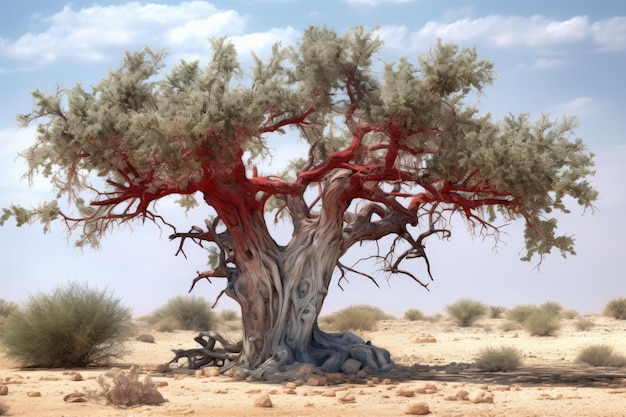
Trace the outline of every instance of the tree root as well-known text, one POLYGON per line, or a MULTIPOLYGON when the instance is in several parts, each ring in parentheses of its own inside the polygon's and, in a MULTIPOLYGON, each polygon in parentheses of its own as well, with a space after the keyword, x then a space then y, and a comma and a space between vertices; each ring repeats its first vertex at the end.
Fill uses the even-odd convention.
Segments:
POLYGON ((200 332, 198 336, 193 339, 202 346, 202 348, 188 349, 173 349, 175 356, 168 364, 168 366, 174 363, 178 363, 179 359, 186 358, 189 369, 198 369, 207 366, 214 366, 223 367, 229 361, 235 361, 238 357, 242 349, 242 341, 235 343, 229 341, 217 332, 210 331, 206 332, 200 332), (223 348, 215 348, 216 341, 221 344, 223 348))

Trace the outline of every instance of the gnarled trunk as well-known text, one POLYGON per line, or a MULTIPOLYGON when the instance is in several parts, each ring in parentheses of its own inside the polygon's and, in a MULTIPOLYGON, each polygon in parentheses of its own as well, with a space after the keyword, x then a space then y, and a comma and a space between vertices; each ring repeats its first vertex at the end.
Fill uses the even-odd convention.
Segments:
POLYGON ((394 366, 386 349, 373 346, 352 333, 326 333, 319 329, 317 322, 338 259, 345 251, 343 235, 343 214, 350 200, 341 195, 343 184, 335 183, 350 179, 334 176, 325 189, 321 211, 311 216, 303 216, 296 210, 292 210, 294 225, 294 236, 287 246, 281 247, 276 244, 267 231, 264 221, 258 217, 253 221, 239 217, 244 245, 235 245, 238 273, 235 279, 230 280, 226 293, 241 305, 244 336, 242 353, 235 365, 252 370, 255 377, 262 378, 266 375, 281 372, 284 366, 296 362, 312 364, 326 371, 337 372, 348 359, 356 359, 366 366, 376 370, 387 370, 394 366))

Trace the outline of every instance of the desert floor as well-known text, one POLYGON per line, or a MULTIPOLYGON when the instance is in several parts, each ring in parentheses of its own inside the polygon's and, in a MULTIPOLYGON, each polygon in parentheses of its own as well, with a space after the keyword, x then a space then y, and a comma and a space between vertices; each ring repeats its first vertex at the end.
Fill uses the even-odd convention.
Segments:
MULTIPOLYGON (((400 416, 417 403, 425 404, 434 416, 626 416, 626 368, 596 368, 576 363, 578 352, 587 345, 606 343, 626 355, 626 322, 593 315, 594 326, 589 331, 576 331, 573 320, 562 320, 562 327, 556 337, 531 337, 524 330, 502 331, 499 327, 503 320, 495 319, 483 320, 473 328, 459 328, 447 320, 437 322, 393 320, 379 322, 377 330, 358 334, 376 345, 387 348, 398 366, 396 370, 380 375, 370 374, 316 386, 309 385, 306 380, 299 384, 247 382, 224 376, 198 376, 184 368, 161 374, 154 372, 156 365, 166 363, 173 357, 171 349, 198 347, 193 340, 195 332, 158 333, 146 328, 137 328, 138 333, 151 332, 156 343, 129 342, 130 353, 117 366, 123 369, 133 364, 142 365, 143 375, 149 375, 167 401, 160 406, 143 406, 127 409, 116 408, 93 399, 86 402, 69 403, 64 401, 65 395, 75 392, 96 392, 100 389, 96 379, 110 368, 69 369, 21 369, 0 355, 0 383, 8 387, 7 396, 0 396, 0 402, 8 406, 10 416, 65 417, 92 416, 289 416, 400 416), (504 373, 485 373, 465 365, 471 363, 481 348, 512 346, 523 352, 524 362, 518 371, 504 373), (473 397, 484 398, 488 402, 475 402, 459 399, 457 394, 464 390, 473 397), (271 400, 272 407, 261 408, 254 405, 255 400, 266 396, 271 400), (81 374, 82 381, 72 381, 75 371, 81 374)), ((239 334, 232 322, 221 329, 234 339, 239 334)))

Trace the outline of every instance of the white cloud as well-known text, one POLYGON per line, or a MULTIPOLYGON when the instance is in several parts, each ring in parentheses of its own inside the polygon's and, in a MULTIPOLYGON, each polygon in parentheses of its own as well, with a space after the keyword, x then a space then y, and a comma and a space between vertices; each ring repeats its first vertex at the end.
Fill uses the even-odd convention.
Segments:
POLYGON ((194 1, 171 5, 134 2, 122 5, 96 6, 74 10, 69 6, 65 6, 63 10, 42 20, 49 25, 44 31, 37 33, 27 33, 16 40, 0 39, 0 55, 23 60, 35 60, 39 62, 48 62, 67 57, 75 57, 82 60, 93 61, 105 59, 109 50, 115 47, 117 56, 120 48, 142 47, 146 44, 154 46, 177 47, 183 45, 188 48, 206 47, 208 37, 218 35, 234 35, 243 33, 248 19, 231 10, 221 11, 209 3, 201 1, 194 1))
POLYGON ((594 112, 597 106, 597 101, 590 97, 581 96, 564 103, 560 103, 552 107, 552 112, 557 114, 582 116, 590 114, 594 112))
POLYGON ((597 22, 592 25, 592 35, 594 40, 599 46, 602 51, 614 51, 621 50, 626 48, 626 17, 615 17, 613 18, 597 22))
POLYGON ((524 64, 520 64, 517 69, 526 70, 548 70, 560 68, 571 65, 571 62, 566 60, 555 58, 538 58, 531 65, 524 64))
POLYGON ((346 0, 346 3, 357 6, 365 6, 376 7, 385 4, 393 3, 397 4, 402 3, 410 3, 416 0, 346 0))

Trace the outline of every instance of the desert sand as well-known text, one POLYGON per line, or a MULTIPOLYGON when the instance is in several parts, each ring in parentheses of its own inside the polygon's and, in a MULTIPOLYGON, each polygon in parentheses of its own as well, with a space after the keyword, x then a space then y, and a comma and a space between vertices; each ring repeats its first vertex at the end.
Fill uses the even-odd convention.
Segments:
MULTIPOLYGON (((572 320, 563 319, 561 329, 555 337, 531 337, 522 329, 505 332, 499 328, 503 319, 484 319, 472 328, 459 328, 446 319, 438 322, 395 320, 380 321, 375 331, 357 333, 374 344, 389 349, 397 366, 395 370, 382 374, 368 374, 338 379, 336 374, 323 379, 306 376, 294 383, 251 382, 225 376, 199 376, 184 367, 165 373, 155 373, 157 365, 167 363, 173 356, 171 349, 198 347, 193 339, 197 332, 179 331, 171 333, 154 332, 147 328, 137 328, 137 333, 152 333, 156 343, 147 343, 133 340, 128 343, 129 353, 114 365, 124 369, 133 364, 141 366, 142 376, 149 375, 167 401, 159 406, 140 406, 127 409, 114 407, 92 398, 85 402, 64 402, 64 396, 74 392, 99 391, 96 378, 111 368, 57 369, 21 369, 4 356, 0 356, 0 385, 5 384, 8 392, 0 397, 0 401, 9 407, 8 415, 45 417, 120 416, 343 416, 401 416, 418 404, 432 416, 626 416, 626 368, 596 368, 577 363, 575 358, 582 347, 605 342, 626 355, 626 322, 599 316, 591 316, 594 326, 586 331, 577 331, 572 320), (483 347, 513 346, 523 353, 523 366, 511 372, 484 373, 469 365, 483 347), (272 407, 258 407, 254 401, 268 397, 272 407), (311 385, 326 382, 322 386, 311 385)), ((234 339, 240 334, 235 323, 226 323, 219 329, 234 339)))

